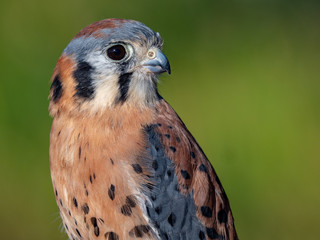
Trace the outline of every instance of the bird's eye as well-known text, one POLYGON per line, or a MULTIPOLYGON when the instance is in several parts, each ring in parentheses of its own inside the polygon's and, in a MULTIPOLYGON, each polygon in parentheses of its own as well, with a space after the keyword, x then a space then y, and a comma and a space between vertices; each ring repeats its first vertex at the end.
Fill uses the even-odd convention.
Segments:
POLYGON ((117 44, 108 48, 106 51, 107 56, 111 59, 117 61, 123 60, 127 55, 127 52, 125 47, 121 44, 117 44))

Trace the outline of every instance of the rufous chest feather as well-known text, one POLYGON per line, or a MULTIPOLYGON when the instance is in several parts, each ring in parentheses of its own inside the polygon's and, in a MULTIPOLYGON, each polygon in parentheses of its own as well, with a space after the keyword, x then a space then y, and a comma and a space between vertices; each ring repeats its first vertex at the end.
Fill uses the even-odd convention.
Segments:
POLYGON ((143 235, 141 239, 153 239, 142 204, 145 200, 140 188, 144 183, 145 179, 141 178, 138 173, 143 170, 138 158, 142 156, 146 145, 143 133, 142 126, 152 121, 152 114, 136 110, 113 113, 109 112, 99 115, 82 117, 56 116, 53 121, 50 138, 50 163, 52 179, 58 205, 65 227, 70 239, 129 239, 129 236, 143 235))

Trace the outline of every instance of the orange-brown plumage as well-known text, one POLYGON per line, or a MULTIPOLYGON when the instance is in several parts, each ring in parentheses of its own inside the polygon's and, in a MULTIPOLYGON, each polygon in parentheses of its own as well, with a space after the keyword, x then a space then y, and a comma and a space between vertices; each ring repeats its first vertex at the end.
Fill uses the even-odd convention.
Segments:
POLYGON ((228 200, 214 170, 199 146, 169 104, 159 96, 156 86, 157 75, 164 71, 170 72, 169 63, 160 50, 162 41, 159 35, 139 22, 116 19, 109 19, 94 24, 81 31, 68 46, 58 61, 52 79, 50 110, 53 120, 50 137, 50 165, 53 185, 59 210, 67 233, 70 239, 107 239, 111 240, 132 239, 237 239, 232 216, 228 200), (156 55, 152 57, 151 51, 156 55))
MULTIPOLYGON (((137 131, 141 125, 147 124, 152 118, 152 114, 145 112, 140 112, 134 109, 121 109, 112 110, 90 117, 84 118, 81 116, 60 116, 53 121, 50 139, 51 144, 50 151, 51 167, 53 184, 58 193, 57 200, 61 214, 68 218, 68 212, 70 211, 72 217, 76 217, 78 226, 71 222, 74 229, 78 229, 84 239, 90 239, 94 233, 94 229, 88 230, 84 221, 85 216, 88 222, 92 216, 103 220, 106 227, 100 227, 99 231, 106 233, 112 231, 117 233, 120 239, 126 239, 123 233, 127 233, 137 225, 146 225, 147 223, 143 217, 134 220, 125 216, 118 211, 126 201, 126 196, 135 195, 135 189, 137 189, 143 180, 138 178, 132 179, 135 175, 131 166, 132 162, 137 161, 136 157, 142 152, 145 145, 141 131, 137 131), (116 187, 115 192, 116 192, 113 202, 108 195, 108 190, 112 184, 116 187), (89 209, 88 214, 83 214, 81 207, 88 203, 89 209), (73 198, 77 199, 78 207, 74 207, 73 198), (65 188, 68 193, 66 198, 64 194, 65 188), (130 180, 130 187, 127 185, 130 180), (60 203, 60 198, 62 201, 62 206, 60 203)), ((142 215, 140 208, 136 207, 132 209, 132 215, 138 216, 142 215)), ((72 226, 67 227, 72 231, 72 226)))

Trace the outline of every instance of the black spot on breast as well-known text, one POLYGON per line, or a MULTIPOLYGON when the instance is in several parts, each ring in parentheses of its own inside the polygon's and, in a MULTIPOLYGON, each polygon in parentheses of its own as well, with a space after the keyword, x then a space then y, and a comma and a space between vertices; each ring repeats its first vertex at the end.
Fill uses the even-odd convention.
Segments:
POLYGON ((179 144, 181 141, 182 140, 178 137, 176 137, 176 140, 179 144))
POLYGON ((222 222, 227 223, 228 218, 227 215, 226 211, 223 209, 219 211, 218 214, 218 219, 219 223, 224 223, 222 222))
POLYGON ((69 230, 67 224, 64 225, 66 230, 68 231, 69 230))
POLYGON ((212 209, 210 207, 206 206, 201 206, 201 212, 204 217, 211 218, 212 216, 212 209))
POLYGON ((81 145, 79 148, 79 154, 78 152, 79 157, 79 161, 81 157, 81 145))
POLYGON ((135 172, 139 174, 142 173, 142 169, 140 165, 138 164, 132 164, 132 166, 135 172))
POLYGON ((82 237, 78 229, 76 229, 76 231, 80 238, 81 237, 82 237))
POLYGON ((199 167, 199 170, 203 172, 207 173, 207 169, 205 165, 203 164, 202 163, 199 167))
POLYGON ((168 240, 169 238, 167 234, 168 233, 164 233, 165 240, 168 240))
POLYGON ((125 102, 128 96, 128 92, 131 79, 132 73, 132 72, 128 73, 127 73, 120 75, 118 82, 119 85, 120 95, 118 99, 118 102, 123 103, 125 102))
POLYGON ((162 208, 163 207, 159 206, 155 208, 155 212, 158 214, 160 214, 162 210, 162 208))
POLYGON ((121 213, 126 216, 130 216, 132 214, 132 210, 130 206, 126 204, 122 206, 121 209, 121 213))
POLYGON ((133 196, 127 196, 126 199, 126 204, 133 208, 136 207, 135 197, 133 196))
POLYGON ((168 218, 168 223, 173 227, 176 221, 176 215, 173 213, 172 212, 168 218))
POLYGON ((176 152, 176 148, 172 146, 169 147, 172 152, 176 152))
POLYGON ((89 178, 91 185, 92 183, 92 176, 90 174, 89 178))
POLYGON ((210 239, 221 239, 218 237, 220 237, 219 235, 214 228, 206 228, 206 230, 207 234, 210 239))
POLYGON ((170 138, 170 134, 164 134, 165 137, 169 139, 170 138))
POLYGON ((170 129, 174 128, 173 127, 169 125, 168 128, 170 129))
POLYGON ((158 168, 158 164, 157 160, 154 160, 152 163, 152 168, 156 171, 158 168))
POLYGON ((205 235, 203 231, 200 231, 199 234, 199 239, 201 240, 205 240, 205 235))
POLYGON ((188 172, 184 170, 181 170, 181 174, 183 178, 187 180, 188 179, 190 179, 190 176, 188 172))
POLYGON ((77 208, 78 206, 77 200, 74 196, 73 198, 73 202, 75 207, 77 208))
POLYGON ((59 74, 57 74, 54 79, 51 85, 50 90, 51 88, 53 92, 52 94, 52 98, 55 103, 61 98, 63 90, 62 88, 62 84, 61 83, 59 74))
POLYGON ((113 232, 106 232, 105 235, 105 239, 110 240, 119 240, 119 238, 118 234, 117 234, 113 232))
POLYGON ((93 98, 94 90, 93 81, 91 75, 91 74, 94 70, 94 68, 87 62, 83 61, 78 63, 77 68, 74 72, 73 75, 77 83, 76 87, 76 91, 75 95, 79 97, 87 99, 91 99, 93 98))
POLYGON ((142 185, 146 187, 151 191, 154 187, 155 186, 151 183, 147 183, 145 184, 142 185))
POLYGON ((63 204, 61 199, 59 199, 60 204, 63 208, 63 204))
POLYGON ((96 176, 94 172, 93 174, 93 178, 96 179, 96 176))
POLYGON ((147 225, 137 225, 139 226, 135 226, 132 230, 129 231, 129 236, 131 237, 142 238, 144 234, 148 233, 150 231, 150 227, 147 225))
POLYGON ((195 154, 192 150, 190 153, 190 154, 193 159, 195 158, 195 154))
MULTIPOLYGON (((74 217, 74 222, 77 227, 77 224, 78 226, 77 221, 74 217)), ((70 215, 71 217, 71 214, 70 215)))
POLYGON ((56 189, 55 190, 55 195, 58 196, 58 193, 56 189))
POLYGON ((161 123, 157 123, 156 126, 161 127, 163 125, 161 123))
POLYGON ((114 164, 114 162, 112 158, 110 158, 110 161, 113 166, 114 164))
POLYGON ((97 224, 97 219, 94 217, 92 217, 91 220, 91 222, 94 228, 94 234, 97 236, 99 236, 100 230, 99 232, 99 228, 97 224))
POLYGON ((108 194, 111 200, 114 200, 115 196, 115 186, 112 184, 111 183, 109 190, 108 189, 108 194))
POLYGON ((90 209, 89 208, 88 204, 86 202, 83 206, 82 204, 82 209, 85 214, 88 214, 90 209))
POLYGON ((89 194, 87 189, 85 192, 86 196, 90 195, 89 194))

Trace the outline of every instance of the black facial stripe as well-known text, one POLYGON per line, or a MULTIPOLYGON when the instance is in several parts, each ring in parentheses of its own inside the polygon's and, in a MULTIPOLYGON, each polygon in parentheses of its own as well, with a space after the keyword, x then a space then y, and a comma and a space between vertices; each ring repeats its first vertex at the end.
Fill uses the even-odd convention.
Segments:
POLYGON ((76 93, 75 95, 79 97, 84 98, 92 99, 93 97, 94 92, 93 81, 91 77, 91 73, 95 70, 94 69, 88 62, 82 61, 84 62, 79 62, 77 68, 74 72, 73 75, 77 83, 76 89, 76 93))
POLYGON ((127 73, 120 75, 118 82, 119 86, 120 94, 118 101, 118 102, 123 103, 126 101, 129 88, 129 85, 131 80, 132 72, 128 72, 130 73, 127 73))
POLYGON ((50 88, 51 89, 53 89, 52 98, 55 103, 61 98, 63 90, 62 88, 62 84, 61 83, 59 74, 57 74, 54 79, 50 88))

